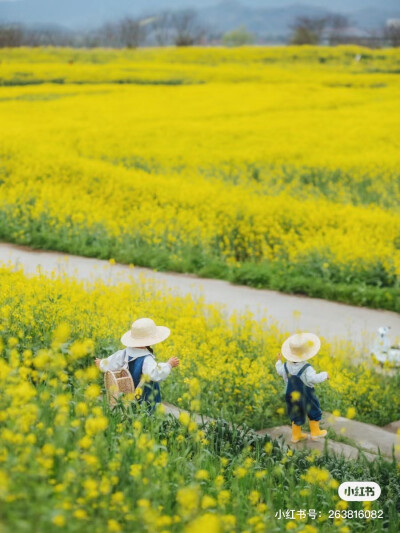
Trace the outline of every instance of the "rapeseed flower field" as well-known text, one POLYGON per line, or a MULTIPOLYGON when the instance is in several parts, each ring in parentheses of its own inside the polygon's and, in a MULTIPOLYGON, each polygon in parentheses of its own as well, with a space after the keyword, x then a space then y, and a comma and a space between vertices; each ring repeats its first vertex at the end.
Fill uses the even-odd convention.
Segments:
MULTIPOLYGON (((196 379, 192 388, 201 394, 201 413, 237 423, 245 423, 255 429, 286 423, 283 384, 275 369, 276 355, 288 334, 266 320, 255 322, 250 315, 234 315, 227 320, 219 308, 188 297, 175 297, 144 278, 140 285, 134 281, 111 287, 100 281, 85 284, 55 275, 53 280, 43 275, 27 277, 19 270, 3 267, 0 271, 0 314, 3 330, 16 339, 21 350, 42 350, 51 345, 53 332, 66 329, 72 348, 83 355, 90 352, 93 356, 85 358, 77 357, 78 375, 90 382, 96 379, 92 357, 104 357, 120 349, 119 338, 130 326, 133 319, 143 316, 151 316, 159 324, 168 324, 173 333, 170 340, 156 346, 156 357, 163 362, 176 355, 182 360, 179 372, 163 384, 163 389, 170 402, 199 413, 200 407, 197 403, 191 404, 191 397, 187 390, 190 380, 196 379), (81 339, 90 339, 89 345, 81 344, 81 339)), ((398 373, 376 371, 368 354, 360 354, 350 343, 339 339, 333 344, 323 341, 321 352, 313 363, 316 369, 327 371, 332 377, 319 388, 324 399, 323 409, 382 426, 400 418, 400 400, 397 394, 400 378, 398 373)), ((44 351, 34 364, 46 366, 47 358, 44 351)))
MULTIPOLYGON (((204 533, 286 531, 303 532, 398 531, 399 464, 379 457, 371 464, 361 457, 353 462, 314 450, 290 450, 249 430, 248 426, 266 425, 277 417, 283 395, 272 365, 283 333, 271 324, 254 325, 250 317, 236 317, 226 323, 219 309, 188 298, 171 297, 152 283, 124 283, 111 288, 100 282, 84 284, 56 274, 50 279, 40 274, 29 278, 14 267, 0 268, 0 525, 1 531, 82 532, 89 527, 92 532, 204 533), (182 363, 174 378, 163 383, 163 397, 190 409, 177 420, 166 415, 161 406, 153 417, 145 414, 127 396, 112 412, 108 408, 99 371, 93 363, 94 356, 105 357, 118 347, 118 338, 136 316, 150 315, 171 327, 172 336, 155 350, 159 361, 178 354, 182 363), (356 479, 362 474, 364 480, 371 479, 382 486, 382 499, 377 502, 344 502, 336 495, 339 482, 356 479), (193 411, 216 415, 218 419, 202 425, 194 420, 193 411)), ((363 364, 351 366, 351 347, 325 346, 316 363, 333 373, 329 384, 324 385, 325 408, 352 409, 351 416, 383 423, 399 415, 398 379, 376 373, 363 364), (358 382, 357 395, 352 388, 358 382)))
POLYGON ((182 271, 381 308, 400 310, 399 152, 400 112, 398 105, 400 54, 397 50, 370 50, 354 47, 289 47, 272 49, 266 48, 114 51, 110 50, 28 49, 3 49, 0 79, 0 106, 3 127, 0 136, 0 238, 16 242, 170 270, 182 271))

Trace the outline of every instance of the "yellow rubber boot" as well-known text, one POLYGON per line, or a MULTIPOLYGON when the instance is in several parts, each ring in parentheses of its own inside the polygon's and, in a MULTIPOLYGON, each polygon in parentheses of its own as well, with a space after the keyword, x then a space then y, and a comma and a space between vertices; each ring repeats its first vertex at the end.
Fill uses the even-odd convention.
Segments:
POLYGON ((301 428, 301 426, 295 425, 293 422, 292 424, 292 437, 291 441, 292 443, 296 443, 299 442, 299 441, 307 438, 307 434, 302 433, 301 428))
POLYGON ((310 420, 309 422, 312 440, 316 440, 320 438, 324 438, 327 434, 327 430, 321 430, 319 427, 319 422, 317 421, 310 420))

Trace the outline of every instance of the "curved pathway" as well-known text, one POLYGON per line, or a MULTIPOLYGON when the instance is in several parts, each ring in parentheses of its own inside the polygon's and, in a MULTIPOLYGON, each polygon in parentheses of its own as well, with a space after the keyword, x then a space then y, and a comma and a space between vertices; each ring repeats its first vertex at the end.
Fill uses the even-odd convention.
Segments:
POLYGON ((202 296, 205 302, 223 305, 227 313, 251 311, 255 320, 267 317, 289 332, 299 329, 313 331, 330 340, 337 339, 352 341, 369 353, 369 348, 379 326, 391 326, 393 342, 400 334, 400 315, 396 313, 359 307, 300 296, 283 294, 278 292, 233 285, 225 281, 198 278, 191 275, 160 272, 156 272, 149 269, 117 264, 112 265, 109 261, 29 248, 0 242, 0 262, 11 263, 22 267, 26 273, 34 273, 39 266, 46 275, 53 271, 64 272, 81 280, 92 280, 100 278, 108 284, 112 284, 133 279, 139 281, 142 276, 152 279, 174 294, 181 295, 191 294, 195 298, 202 296))

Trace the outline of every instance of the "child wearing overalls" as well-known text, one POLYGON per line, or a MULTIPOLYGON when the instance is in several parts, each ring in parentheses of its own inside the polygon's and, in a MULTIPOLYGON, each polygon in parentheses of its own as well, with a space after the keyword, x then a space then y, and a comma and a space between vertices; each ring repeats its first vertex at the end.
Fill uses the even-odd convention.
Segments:
POLYGON ((131 329, 121 337, 121 342, 127 348, 118 351, 107 358, 101 360, 96 358, 95 362, 98 368, 104 372, 109 371, 117 372, 123 369, 128 369, 131 375, 136 389, 141 381, 143 376, 146 376, 146 381, 143 387, 143 391, 139 399, 139 403, 146 402, 150 407, 153 412, 156 404, 161 403, 161 396, 159 383, 168 377, 172 369, 179 365, 179 359, 175 357, 170 358, 168 362, 164 363, 157 363, 153 354, 152 345, 159 343, 165 340, 170 334, 169 328, 162 326, 157 326, 152 319, 147 318, 143 318, 135 321, 132 325, 131 329))
POLYGON ((317 373, 307 361, 316 355, 319 351, 321 343, 319 338, 311 333, 294 334, 283 343, 281 351, 277 356, 276 369, 287 385, 285 396, 288 414, 292 423, 292 442, 296 443, 308 436, 301 431, 301 426, 305 423, 307 414, 309 421, 311 437, 314 441, 327 435, 327 431, 319 429, 319 422, 322 416, 320 405, 313 386, 330 378, 326 372, 317 373), (282 353, 287 362, 282 363, 282 353))

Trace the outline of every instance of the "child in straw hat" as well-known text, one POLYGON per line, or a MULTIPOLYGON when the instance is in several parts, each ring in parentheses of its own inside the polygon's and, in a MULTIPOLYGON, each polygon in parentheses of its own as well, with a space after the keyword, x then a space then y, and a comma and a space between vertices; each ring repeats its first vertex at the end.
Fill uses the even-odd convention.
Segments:
POLYGON ((96 358, 95 362, 98 368, 104 372, 109 371, 117 372, 123 369, 129 369, 136 389, 141 381, 143 375, 149 378, 143 388, 143 392, 139 401, 151 404, 154 410, 155 404, 161 403, 161 396, 159 383, 168 377, 172 369, 179 365, 179 359, 175 357, 170 358, 167 363, 157 363, 153 354, 152 345, 162 342, 170 336, 170 329, 163 326, 157 326, 152 319, 146 318, 142 318, 135 321, 132 325, 131 329, 124 334, 121 338, 121 342, 127 348, 118 351, 107 358, 101 360, 96 358))
POLYGON ((328 372, 317 373, 307 361, 316 355, 319 351, 321 343, 319 338, 311 333, 301 333, 290 336, 283 344, 280 352, 277 357, 276 369, 287 385, 285 397, 288 414, 292 422, 292 442, 296 443, 308 436, 301 431, 301 426, 305 423, 306 415, 309 419, 311 438, 315 440, 326 436, 327 431, 319 429, 319 422, 322 416, 322 412, 313 385, 329 379, 328 372), (282 363, 282 354, 288 362, 282 363))

